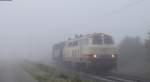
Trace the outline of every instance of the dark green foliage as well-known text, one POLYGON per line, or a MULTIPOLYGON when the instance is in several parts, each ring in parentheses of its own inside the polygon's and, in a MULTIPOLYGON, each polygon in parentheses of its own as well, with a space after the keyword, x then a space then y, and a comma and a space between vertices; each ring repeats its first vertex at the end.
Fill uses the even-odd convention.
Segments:
POLYGON ((145 49, 143 43, 141 42, 139 37, 132 37, 126 36, 128 37, 125 37, 122 41, 119 46, 120 48, 120 54, 118 60, 119 58, 119 62, 122 66, 126 67, 126 65, 128 65, 132 63, 137 63, 141 61, 143 61, 144 58, 142 57, 145 57, 145 49))
POLYGON ((150 70, 150 63, 149 65, 150 58, 150 35, 149 33, 149 38, 147 39, 146 40, 146 41, 142 43, 143 42, 139 39, 141 38, 135 37, 127 37, 123 39, 119 46, 120 48, 120 54, 118 56, 118 68, 120 71, 121 72, 135 76, 146 77, 146 78, 148 77, 149 78, 150 73, 149 68, 150 70), (147 53, 148 51, 148 55, 147 53))
POLYGON ((94 82, 91 80, 92 81, 88 80, 85 80, 81 79, 79 75, 75 74, 72 74, 60 71, 61 70, 58 70, 55 68, 51 66, 43 65, 45 64, 36 63, 32 62, 29 66, 31 66, 31 68, 28 67, 27 72, 31 74, 37 81, 38 79, 38 82, 94 82), (37 73, 36 69, 37 70, 40 72, 41 71, 45 73, 43 74, 37 73))
POLYGON ((70 78, 68 76, 63 73, 60 73, 58 76, 58 78, 66 79, 70 78))
POLYGON ((148 34, 148 37, 145 41, 145 45, 146 51, 147 49, 148 58, 150 58, 150 31, 148 34))
POLYGON ((82 82, 82 81, 78 75, 75 75, 71 80, 71 82, 82 82))

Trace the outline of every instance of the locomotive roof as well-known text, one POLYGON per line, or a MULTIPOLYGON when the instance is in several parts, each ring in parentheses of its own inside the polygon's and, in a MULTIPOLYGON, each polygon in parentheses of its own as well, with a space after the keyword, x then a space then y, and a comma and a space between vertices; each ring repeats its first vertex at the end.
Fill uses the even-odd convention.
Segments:
POLYGON ((110 36, 110 35, 102 33, 95 33, 91 34, 88 34, 83 36, 79 36, 75 38, 61 42, 57 43, 54 45, 53 44, 53 48, 60 48, 64 47, 65 43, 68 42, 75 41, 88 38, 92 37, 96 35, 103 35, 101 34, 105 35, 110 36))
POLYGON ((72 39, 66 41, 73 41, 83 39, 89 38, 97 35, 105 35, 110 36, 110 35, 103 33, 94 33, 92 34, 88 34, 83 36, 79 36, 72 39))

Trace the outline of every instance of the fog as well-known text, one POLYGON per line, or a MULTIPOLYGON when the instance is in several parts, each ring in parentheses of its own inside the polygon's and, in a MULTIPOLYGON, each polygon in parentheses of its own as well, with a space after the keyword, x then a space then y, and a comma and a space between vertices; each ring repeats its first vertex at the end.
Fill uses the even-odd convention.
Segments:
POLYGON ((0 2, 0 46, 0 57, 8 59, 11 58, 18 58, 41 59, 49 59, 51 52, 51 46, 55 43, 66 40, 68 37, 72 37, 76 34, 87 34, 97 32, 101 32, 109 34, 113 36, 117 45, 126 35, 133 36, 139 36, 144 39, 149 28, 150 15, 149 7, 150 1, 146 0, 112 0, 114 1, 106 0, 43 0, 14 0, 10 2, 0 2))

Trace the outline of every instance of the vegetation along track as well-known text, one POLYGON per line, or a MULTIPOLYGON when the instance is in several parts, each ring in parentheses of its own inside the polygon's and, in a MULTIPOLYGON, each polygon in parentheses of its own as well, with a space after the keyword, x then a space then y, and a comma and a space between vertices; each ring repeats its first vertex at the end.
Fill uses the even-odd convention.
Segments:
POLYGON ((115 72, 105 73, 107 72, 94 73, 90 72, 89 74, 89 72, 85 72, 82 70, 71 69, 67 67, 62 66, 61 67, 61 68, 64 67, 65 70, 69 70, 74 71, 81 75, 82 76, 86 77, 87 78, 93 79, 98 81, 107 82, 150 82, 150 80, 148 79, 135 76, 128 75, 115 72))
MULTIPOLYGON (((77 70, 75 70, 62 66, 58 67, 60 66, 57 66, 53 65, 53 67, 59 68, 57 69, 63 73, 69 73, 69 75, 70 75, 74 74, 79 75, 80 78, 90 80, 92 80, 88 82, 150 82, 150 80, 137 77, 133 76, 125 75, 126 74, 112 73, 99 73, 97 74, 85 72, 77 70)), ((52 69, 47 66, 40 64, 32 64, 32 65, 36 66, 35 65, 39 67, 37 68, 39 68, 46 71, 47 70, 52 69), (43 68, 44 66, 44 70, 43 68)), ((73 76, 73 79, 71 76, 71 79, 75 80, 73 76)), ((42 77, 45 78, 45 77, 46 76, 42 77)), ((43 80, 42 82, 44 82, 43 80)), ((83 80, 82 82, 84 82, 83 80)))

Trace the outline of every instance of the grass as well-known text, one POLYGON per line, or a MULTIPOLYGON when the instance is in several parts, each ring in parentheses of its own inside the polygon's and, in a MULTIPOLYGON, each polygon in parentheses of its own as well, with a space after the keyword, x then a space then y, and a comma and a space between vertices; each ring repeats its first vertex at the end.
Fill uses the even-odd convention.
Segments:
POLYGON ((82 79, 81 80, 80 75, 76 74, 71 74, 64 72, 61 71, 56 69, 57 68, 51 67, 53 66, 48 66, 43 64, 31 62, 25 65, 25 70, 31 75, 39 82, 95 82, 91 80, 82 79))

